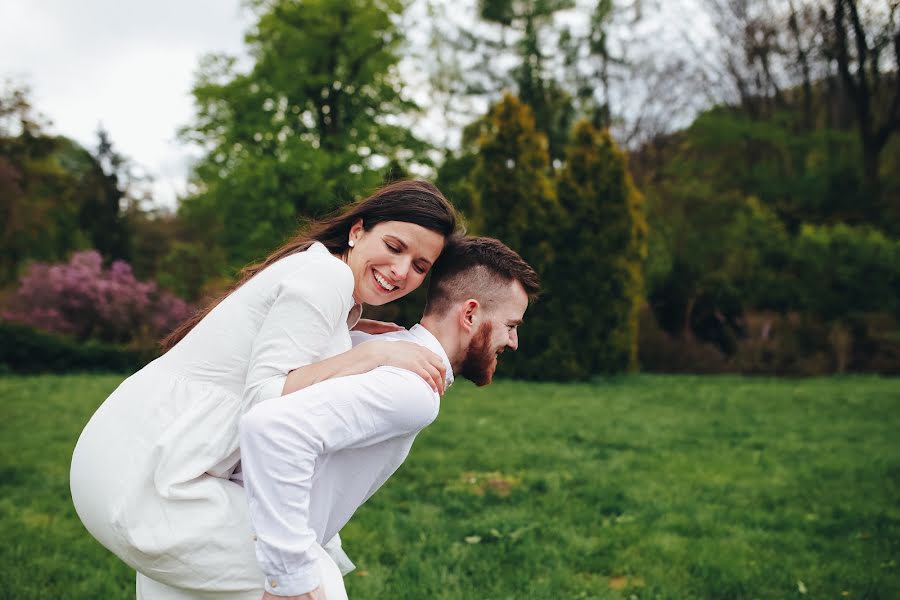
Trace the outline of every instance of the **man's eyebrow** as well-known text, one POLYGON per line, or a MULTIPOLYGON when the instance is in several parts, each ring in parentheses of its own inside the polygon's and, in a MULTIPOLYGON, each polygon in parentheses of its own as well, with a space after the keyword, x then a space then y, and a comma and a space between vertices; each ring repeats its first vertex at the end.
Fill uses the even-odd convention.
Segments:
POLYGON ((519 326, 520 325, 524 322, 523 321, 522 319, 515 319, 517 320, 512 320, 508 322, 511 325, 519 326))
MULTIPOLYGON (((408 246, 404 240, 391 234, 388 234, 384 237, 390 238, 399 245, 401 250, 404 251, 408 249, 408 246)), ((419 257, 414 260, 425 262, 429 267, 433 264, 430 260, 424 257, 419 257)))

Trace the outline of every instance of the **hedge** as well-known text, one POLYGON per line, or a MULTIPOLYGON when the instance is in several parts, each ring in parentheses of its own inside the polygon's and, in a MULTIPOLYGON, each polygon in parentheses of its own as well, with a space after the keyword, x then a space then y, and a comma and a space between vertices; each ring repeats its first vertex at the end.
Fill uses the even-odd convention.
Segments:
POLYGON ((0 320, 0 339, 4 340, 0 346, 0 370, 17 373, 60 373, 78 371, 134 372, 158 356, 158 348, 136 349, 90 341, 81 343, 69 338, 37 330, 20 324, 0 320))

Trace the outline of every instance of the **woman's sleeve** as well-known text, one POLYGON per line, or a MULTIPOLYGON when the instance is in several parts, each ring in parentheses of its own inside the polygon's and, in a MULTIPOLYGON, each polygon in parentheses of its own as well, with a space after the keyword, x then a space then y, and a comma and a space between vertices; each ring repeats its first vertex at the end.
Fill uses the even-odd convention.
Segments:
POLYGON ((353 278, 346 270, 336 268, 332 262, 313 259, 276 284, 271 305, 253 342, 243 393, 243 403, 245 411, 261 401, 281 396, 286 377, 290 371, 318 360, 338 328, 344 326, 347 313, 352 305, 353 278))

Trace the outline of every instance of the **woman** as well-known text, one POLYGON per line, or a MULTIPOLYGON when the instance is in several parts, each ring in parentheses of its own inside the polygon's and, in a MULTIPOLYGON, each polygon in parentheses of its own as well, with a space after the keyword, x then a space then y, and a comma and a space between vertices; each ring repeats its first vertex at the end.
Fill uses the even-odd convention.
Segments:
MULTIPOLYGON (((362 304, 379 305, 397 299, 418 287, 456 226, 455 210, 436 188, 422 181, 395 182, 289 241, 261 263, 247 268, 234 290, 177 329, 163 343, 166 353, 124 381, 100 407, 85 428, 75 448, 71 468, 71 490, 75 508, 90 534, 137 571, 138 598, 249 598, 248 590, 258 589, 262 582, 251 573, 243 582, 222 574, 247 571, 247 561, 255 562, 245 496, 240 483, 238 421, 254 404, 295 391, 322 379, 364 372, 385 364, 416 371, 442 392, 444 371, 441 359, 418 345, 387 342, 351 347, 349 331, 358 321, 362 304)), ((323 559, 323 582, 341 577, 333 561, 323 559)))

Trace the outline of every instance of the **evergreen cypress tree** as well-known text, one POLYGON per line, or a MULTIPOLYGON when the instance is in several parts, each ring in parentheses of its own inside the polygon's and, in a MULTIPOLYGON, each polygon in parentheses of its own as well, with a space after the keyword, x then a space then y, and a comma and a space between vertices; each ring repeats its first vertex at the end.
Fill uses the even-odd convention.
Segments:
POLYGON ((553 182, 551 178, 546 136, 537 130, 531 109, 514 96, 508 94, 491 109, 488 120, 479 142, 479 155, 473 175, 476 199, 475 205, 480 207, 482 225, 486 234, 497 237, 522 254, 533 253, 539 264, 532 263, 536 269, 547 263, 552 256, 552 248, 546 232, 558 210, 553 182))
POLYGON ((520 328, 520 348, 518 352, 504 354, 500 369, 501 375, 532 379, 566 379, 583 375, 571 346, 571 340, 565 324, 567 315, 552 287, 551 273, 555 260, 554 243, 561 215, 550 170, 546 136, 537 130, 531 109, 514 96, 507 95, 490 110, 479 144, 476 165, 472 174, 473 204, 479 208, 479 233, 498 238, 520 253, 538 272, 542 279, 542 295, 526 314, 526 324, 520 328))
POLYGON ((617 146, 607 130, 599 130, 586 120, 576 124, 566 155, 567 159, 558 181, 558 196, 565 216, 559 232, 556 260, 551 272, 554 291, 566 298, 567 331, 585 369, 590 373, 609 373, 633 370, 637 367, 637 320, 643 289, 642 265, 646 252, 647 227, 642 196, 635 187, 627 168, 625 155, 617 146))

